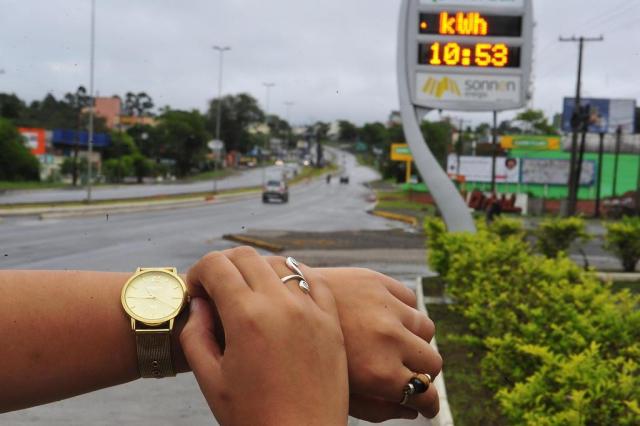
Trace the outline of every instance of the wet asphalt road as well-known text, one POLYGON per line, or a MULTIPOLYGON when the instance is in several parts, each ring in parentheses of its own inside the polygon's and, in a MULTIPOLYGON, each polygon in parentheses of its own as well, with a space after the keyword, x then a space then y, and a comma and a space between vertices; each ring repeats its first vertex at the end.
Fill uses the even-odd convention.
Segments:
MULTIPOLYGON (((241 232, 252 229, 271 229, 323 231, 370 229, 386 229, 400 225, 366 214, 365 210, 372 204, 366 199, 371 192, 362 184, 378 177, 372 170, 357 166, 352 156, 344 155, 344 164, 351 178, 350 185, 340 185, 335 178, 330 186, 322 180, 298 185, 291 189, 290 203, 262 205, 259 195, 239 201, 200 207, 139 214, 115 214, 108 217, 75 218, 40 221, 34 218, 7 219, 0 224, 0 268, 57 269, 88 269, 110 271, 133 271, 137 266, 176 265, 182 272, 206 252, 227 248, 235 245, 220 239, 223 234, 241 232)), ((0 416, 0 425, 152 425, 156 426, 207 425, 215 423, 192 375, 186 374, 173 379, 158 381, 139 381, 60 402, 0 416)))
MULTIPOLYGON (((118 185, 92 188, 92 200, 107 200, 194 193, 212 191, 215 185, 212 180, 187 183, 164 183, 144 185, 118 185)), ((82 201, 86 199, 86 188, 77 188, 75 189, 33 190, 12 190, 0 193, 0 204, 32 203, 82 201)), ((270 166, 264 171, 260 169, 250 169, 224 179, 218 180, 215 184, 218 190, 225 190, 262 185, 264 176, 268 179, 271 177, 276 178, 282 175, 283 167, 270 166)))

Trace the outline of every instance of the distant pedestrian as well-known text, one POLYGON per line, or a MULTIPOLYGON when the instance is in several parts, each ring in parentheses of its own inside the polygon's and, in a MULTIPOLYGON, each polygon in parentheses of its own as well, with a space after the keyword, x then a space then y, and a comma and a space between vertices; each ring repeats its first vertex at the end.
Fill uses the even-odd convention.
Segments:
POLYGON ((327 173, 326 179, 326 183, 329 184, 330 184, 332 179, 332 175, 329 173, 328 175, 327 173))

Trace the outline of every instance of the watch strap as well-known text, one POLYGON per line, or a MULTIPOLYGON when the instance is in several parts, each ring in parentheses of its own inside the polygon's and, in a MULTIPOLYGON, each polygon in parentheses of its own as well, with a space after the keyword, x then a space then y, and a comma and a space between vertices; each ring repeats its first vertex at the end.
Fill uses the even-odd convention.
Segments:
POLYGON ((151 331, 146 330, 142 331, 136 331, 136 341, 139 371, 142 378, 155 378, 172 377, 176 376, 171 354, 171 335, 169 331, 151 331))

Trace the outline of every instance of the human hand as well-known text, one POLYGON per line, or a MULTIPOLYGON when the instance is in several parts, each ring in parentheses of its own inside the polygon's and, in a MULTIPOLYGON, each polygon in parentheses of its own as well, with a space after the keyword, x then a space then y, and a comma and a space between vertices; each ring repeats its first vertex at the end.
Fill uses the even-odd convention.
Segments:
POLYGON ((213 301, 224 327, 224 350, 215 338, 215 311, 209 300, 196 297, 192 299, 189 319, 181 333, 180 339, 185 355, 214 414, 222 425, 346 425, 348 406, 348 388, 346 355, 335 302, 332 294, 321 280, 316 284, 313 277, 307 277, 311 287, 310 295, 305 294, 292 282, 285 285, 267 261, 251 248, 242 247, 235 249, 207 255, 191 268, 187 277, 187 283, 194 296, 205 294, 213 301))
MULTIPOLYGON (((313 282, 323 282, 332 292, 337 305, 342 331, 344 336, 347 354, 350 388, 350 415, 369 421, 379 422, 394 418, 415 418, 418 411, 426 417, 433 418, 439 412, 439 399, 435 386, 430 386, 426 393, 412 396, 406 406, 400 404, 404 387, 411 378, 413 373, 428 373, 434 379, 442 369, 442 358, 429 343, 435 334, 435 324, 425 315, 416 309, 416 296, 410 289, 389 277, 371 270, 355 268, 311 268, 301 265, 306 277, 313 282)), ((287 270, 282 257, 268 257, 269 262, 279 274, 285 274, 287 270)))

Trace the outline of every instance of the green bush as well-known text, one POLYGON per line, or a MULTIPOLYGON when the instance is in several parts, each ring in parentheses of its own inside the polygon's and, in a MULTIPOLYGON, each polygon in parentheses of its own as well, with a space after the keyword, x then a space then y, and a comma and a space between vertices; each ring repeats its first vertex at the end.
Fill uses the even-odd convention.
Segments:
POLYGON ((625 217, 619 222, 605 224, 607 231, 605 238, 605 248, 615 254, 620 260, 626 272, 635 272, 636 266, 640 260, 640 217, 631 218, 625 217))
POLYGON ((454 309, 462 314, 468 322, 467 338, 482 354, 482 383, 494 391, 504 416, 514 425, 597 425, 602 424, 631 425, 640 423, 640 298, 626 291, 614 293, 592 273, 584 271, 563 254, 550 258, 535 254, 527 242, 520 238, 505 238, 482 227, 477 234, 453 233, 438 233, 443 227, 430 222, 424 228, 438 236, 429 240, 429 257, 432 267, 440 272, 446 282, 448 291, 455 300, 454 309))
POLYGON ((103 172, 108 182, 113 183, 118 183, 122 182, 125 178, 133 174, 133 161, 131 156, 125 156, 123 157, 110 159, 104 162, 103 167, 103 172))
POLYGON ((548 257, 553 258, 557 256, 561 252, 566 252, 573 243, 580 239, 587 242, 590 238, 586 231, 585 224, 583 219, 578 217, 571 217, 560 219, 548 219, 541 222, 535 232, 537 239, 537 248, 540 253, 548 257))
POLYGON ((522 221, 517 219, 511 218, 504 216, 500 216, 493 221, 488 227, 491 232, 497 235, 502 239, 505 239, 510 237, 523 238, 526 233, 522 221))

